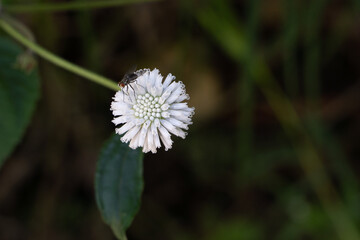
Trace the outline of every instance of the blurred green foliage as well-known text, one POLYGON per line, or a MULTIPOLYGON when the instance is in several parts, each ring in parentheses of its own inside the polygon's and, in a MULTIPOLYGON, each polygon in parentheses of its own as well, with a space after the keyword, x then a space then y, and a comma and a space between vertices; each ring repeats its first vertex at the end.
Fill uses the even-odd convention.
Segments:
MULTIPOLYGON (((268 98, 274 90, 273 85, 260 85, 255 80, 262 76, 253 67, 261 62, 271 74, 271 78, 291 103, 300 119, 302 133, 307 134, 311 148, 315 150, 343 206, 341 210, 358 229, 360 224, 359 167, 359 82, 360 38, 358 32, 359 1, 288 1, 284 0, 272 1, 192 1, 188 0, 138 4, 93 11, 22 14, 18 15, 34 34, 41 45, 71 61, 118 80, 130 66, 158 68, 164 73, 171 72, 186 84, 197 113, 186 140, 175 141, 173 150, 152 155, 146 155, 144 161, 145 190, 140 211, 129 230, 129 239, 211 239, 354 239, 351 230, 344 228, 345 234, 339 237, 332 221, 299 162, 298 139, 294 139, 285 132, 279 118, 289 118, 285 109, 274 109, 268 98)), ((113 131, 109 107, 113 93, 40 61, 43 88, 42 97, 28 132, 15 153, 0 170, 0 239, 113 239, 111 232, 102 222, 94 201, 93 184, 96 160, 103 142, 113 131)), ((338 208, 333 199, 329 198, 330 207, 338 208)))
POLYGON ((0 131, 0 167, 10 154, 22 137, 30 120, 39 96, 40 87, 37 69, 34 69, 35 65, 35 60, 30 52, 23 53, 19 46, 7 38, 0 37, 0 50, 1 54, 0 59, 0 110, 1 114, 0 131))

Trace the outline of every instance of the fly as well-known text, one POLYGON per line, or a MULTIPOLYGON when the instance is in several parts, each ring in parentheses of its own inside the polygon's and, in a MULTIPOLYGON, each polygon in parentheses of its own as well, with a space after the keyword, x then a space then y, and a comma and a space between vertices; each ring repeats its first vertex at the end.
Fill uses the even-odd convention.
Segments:
POLYGON ((135 71, 136 69, 136 67, 134 67, 126 73, 122 79, 118 84, 121 88, 125 88, 123 87, 128 86, 132 88, 129 84, 135 82, 137 79, 139 77, 145 73, 145 71, 141 69, 142 70, 135 71))

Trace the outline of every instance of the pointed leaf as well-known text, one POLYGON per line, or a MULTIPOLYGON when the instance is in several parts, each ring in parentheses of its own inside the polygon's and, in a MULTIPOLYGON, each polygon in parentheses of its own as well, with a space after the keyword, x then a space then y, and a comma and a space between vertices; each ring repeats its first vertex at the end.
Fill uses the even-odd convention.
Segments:
POLYGON ((25 53, 17 44, 9 39, 0 36, 0 166, 13 150, 22 137, 30 120, 39 96, 39 80, 37 72, 34 68, 34 60, 29 53, 25 53))
POLYGON ((97 166, 95 183, 97 204, 104 220, 111 228, 118 239, 126 239, 125 231, 129 227, 140 207, 141 196, 143 189, 143 154, 140 149, 136 150, 131 149, 128 145, 121 142, 118 135, 113 135, 105 144, 100 155, 97 166))

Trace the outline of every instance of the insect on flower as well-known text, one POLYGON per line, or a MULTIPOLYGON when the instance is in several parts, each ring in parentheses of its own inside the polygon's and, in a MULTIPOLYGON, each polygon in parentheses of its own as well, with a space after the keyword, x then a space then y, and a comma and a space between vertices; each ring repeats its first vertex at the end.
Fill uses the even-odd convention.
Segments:
POLYGON ((190 98, 185 89, 185 85, 180 81, 174 81, 176 77, 169 73, 164 80, 158 69, 143 69, 134 73, 141 75, 136 78, 124 78, 132 89, 134 94, 126 94, 121 90, 116 93, 111 104, 111 110, 114 116, 113 123, 118 126, 115 131, 117 134, 123 136, 119 139, 125 143, 129 143, 130 148, 134 149, 141 147, 144 153, 150 152, 155 153, 163 145, 166 150, 171 149, 173 142, 171 138, 171 134, 183 138, 187 136, 188 125, 192 124, 192 119, 195 109, 188 106, 187 100, 190 98), (130 82, 136 80, 136 84, 130 82))
POLYGON ((130 84, 131 83, 135 82, 137 79, 139 77, 145 73, 146 72, 142 69, 135 71, 136 70, 136 66, 135 66, 126 73, 122 79, 118 84, 122 89, 126 87, 129 87, 133 89, 134 90, 130 84))

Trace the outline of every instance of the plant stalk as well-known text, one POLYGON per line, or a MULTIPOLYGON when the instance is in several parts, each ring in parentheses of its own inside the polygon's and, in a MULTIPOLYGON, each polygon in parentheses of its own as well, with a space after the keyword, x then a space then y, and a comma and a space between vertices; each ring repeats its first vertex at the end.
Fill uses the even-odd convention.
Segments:
POLYGON ((116 91, 120 90, 116 83, 109 79, 97 74, 76 65, 67 61, 48 51, 43 48, 25 37, 9 24, 4 18, 0 18, 0 27, 8 34, 16 40, 44 59, 54 64, 71 72, 87 79, 112 90, 116 91))

